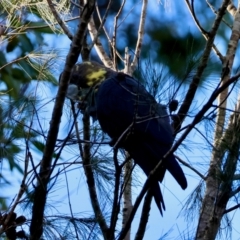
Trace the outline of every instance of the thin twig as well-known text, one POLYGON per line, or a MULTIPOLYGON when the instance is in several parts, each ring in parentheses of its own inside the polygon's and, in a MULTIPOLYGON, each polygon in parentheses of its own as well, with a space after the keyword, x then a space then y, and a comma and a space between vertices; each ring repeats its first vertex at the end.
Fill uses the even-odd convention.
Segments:
MULTIPOLYGON (((207 41, 210 39, 215 37, 216 33, 212 32, 214 31, 209 32, 205 31, 200 25, 197 19, 196 18, 195 14, 194 9, 189 2, 189 0, 185 0, 185 1, 190 12, 196 24, 203 36, 207 41), (215 35, 212 35, 213 34, 215 35)), ((215 45, 213 41, 211 44, 211 49, 212 47, 214 51, 221 61, 222 62, 224 61, 224 57, 223 56, 215 45)), ((217 17, 218 15, 220 13, 217 13, 217 17)), ((216 24, 216 19, 215 22, 216 24)))
POLYGON ((240 204, 239 204, 235 205, 235 206, 225 210, 224 213, 225 214, 229 213, 230 212, 239 208, 240 208, 240 204))
POLYGON ((137 232, 135 238, 135 240, 142 240, 146 231, 146 227, 148 222, 149 214, 149 213, 151 209, 151 205, 153 194, 153 192, 151 188, 150 188, 147 193, 145 198, 144 201, 141 217, 137 232))
POLYGON ((48 4, 49 7, 52 13, 59 25, 62 29, 65 34, 66 34, 71 41, 73 38, 72 34, 70 32, 65 24, 66 23, 62 20, 54 6, 56 4, 53 4, 51 0, 47 0, 48 4))
POLYGON ((64 169, 65 178, 66 186, 67 190, 68 202, 69 207, 72 221, 71 221, 74 227, 75 232, 75 236, 77 240, 79 240, 78 232, 75 221, 74 220, 73 221, 74 217, 71 204, 69 189, 68 181, 66 172, 64 169))
POLYGON ((199 85, 201 77, 207 65, 207 62, 209 58, 213 44, 216 35, 222 19, 225 13, 228 3, 229 0, 225 0, 220 8, 212 27, 209 36, 206 46, 203 53, 202 58, 196 72, 195 76, 194 76, 184 100, 178 112, 178 114, 180 121, 180 126, 183 121, 184 121, 185 117, 188 112, 194 97, 199 85))
MULTIPOLYGON (((209 7, 216 16, 217 12, 217 11, 211 3, 207 0, 206 0, 206 4, 207 3, 209 7)), ((222 20, 225 24, 227 26, 231 29, 233 27, 231 26, 230 25, 223 17, 223 20, 222 20)), ((229 7, 230 3, 227 8, 228 11, 229 7)))
POLYGON ((143 39, 144 33, 144 28, 146 19, 146 15, 147 9, 148 0, 143 0, 142 3, 142 8, 141 13, 139 26, 138 33, 138 37, 136 45, 135 52, 133 60, 131 64, 131 71, 133 72, 136 68, 138 61, 139 60, 142 46, 143 39))
MULTIPOLYGON (((87 179, 87 183, 91 202, 94 213, 97 221, 101 229, 103 236, 105 240, 109 239, 109 229, 106 222, 105 218, 101 210, 99 201, 97 196, 96 187, 93 170, 91 164, 91 158, 90 145, 85 143, 83 149, 83 155, 84 153, 83 160, 83 164, 85 175, 87 179)), ((90 122, 88 114, 84 114, 83 118, 84 136, 84 140, 90 140, 90 122)))
POLYGON ((187 167, 193 171, 198 175, 204 180, 207 178, 197 170, 191 166, 191 165, 187 163, 178 156, 177 155, 173 155, 176 157, 174 158, 177 158, 179 162, 183 164, 183 165, 187 167))
POLYGON ((120 15, 121 14, 126 1, 127 0, 122 0, 122 3, 119 9, 119 10, 115 16, 114 21, 114 27, 112 40, 113 60, 113 66, 115 70, 117 70, 117 66, 116 49, 117 31, 118 27, 118 19, 120 15))
MULTIPOLYGON (((102 27, 107 39, 109 44, 110 44, 112 49, 113 49, 113 47, 112 40, 111 40, 107 31, 105 27, 104 28, 104 24, 103 27, 102 27)), ((102 22, 102 20, 100 12, 98 6, 96 6, 96 10, 99 18, 99 21, 102 22)), ((123 59, 119 52, 116 50, 116 53, 119 59, 123 62, 123 59)), ((106 64, 105 66, 107 66, 106 64)))
POLYGON ((113 201, 111 218, 110 225, 110 239, 115 239, 114 234, 117 221, 117 217, 120 211, 120 204, 118 204, 119 202, 119 191, 121 172, 122 168, 119 166, 117 157, 118 149, 113 148, 114 152, 114 156, 113 156, 115 168, 115 179, 114 196, 113 201))
MULTIPOLYGON (((100 13, 99 11, 98 12, 100 23, 100 25, 95 36, 94 35, 94 39, 92 39, 92 44, 89 46, 89 50, 90 52, 92 48, 96 42, 99 36, 100 32, 102 29, 104 25, 108 15, 110 8, 112 4, 113 0, 110 0, 108 3, 108 5, 105 11, 105 13, 103 17, 104 18, 101 18, 100 13)), ((98 8, 97 3, 95 7, 97 11, 98 9, 99 10, 98 8)))

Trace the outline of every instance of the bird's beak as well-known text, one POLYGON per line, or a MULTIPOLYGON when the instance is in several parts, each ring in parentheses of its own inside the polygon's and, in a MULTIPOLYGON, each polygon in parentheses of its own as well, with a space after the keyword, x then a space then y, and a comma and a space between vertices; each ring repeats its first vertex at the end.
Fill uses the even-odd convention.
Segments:
POLYGON ((78 93, 79 91, 77 85, 73 84, 69 84, 66 95, 66 97, 70 99, 75 101, 78 100, 78 93))

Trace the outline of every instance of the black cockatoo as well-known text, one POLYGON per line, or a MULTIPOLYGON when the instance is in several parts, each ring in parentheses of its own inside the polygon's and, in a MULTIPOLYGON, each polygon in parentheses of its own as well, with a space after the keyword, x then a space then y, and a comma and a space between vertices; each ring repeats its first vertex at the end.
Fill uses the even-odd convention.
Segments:
MULTIPOLYGON (((103 131, 111 137, 113 146, 116 142, 119 148, 124 148, 147 175, 152 171, 160 160, 168 151, 171 147, 173 142, 173 133, 165 106, 157 103, 153 96, 134 78, 126 74, 109 69, 95 62, 84 62, 74 66, 72 70, 67 93, 67 97, 73 100, 78 100, 83 111, 87 112, 94 120, 98 120, 103 131)), ((184 173, 172 153, 163 163, 157 177, 158 181, 162 182, 166 170, 168 170, 184 190, 187 186, 187 182, 184 173)), ((154 198, 161 214, 163 209, 165 210, 164 202, 158 182, 155 182, 152 186, 154 198)))

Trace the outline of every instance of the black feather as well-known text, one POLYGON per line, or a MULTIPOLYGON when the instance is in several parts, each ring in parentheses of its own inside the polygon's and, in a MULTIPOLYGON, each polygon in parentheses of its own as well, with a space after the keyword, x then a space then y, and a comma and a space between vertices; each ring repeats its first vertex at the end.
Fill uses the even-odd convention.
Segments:
MULTIPOLYGON (((158 104, 155 100, 138 81, 128 75, 121 73, 117 73, 113 76, 105 80, 99 85, 96 97, 96 103, 97 119, 98 119, 103 131, 107 133, 114 141, 120 140, 120 146, 127 150, 132 157, 145 173, 147 176, 151 172, 161 159, 169 150, 173 142, 173 133, 165 106, 158 104)), ((163 163, 158 175, 157 180, 161 182, 163 180, 166 170, 168 170, 184 190, 187 186, 187 182, 184 174, 180 166, 172 153, 163 163)), ((154 197, 157 205, 161 213, 165 207, 160 188, 157 182, 153 186, 154 197)))

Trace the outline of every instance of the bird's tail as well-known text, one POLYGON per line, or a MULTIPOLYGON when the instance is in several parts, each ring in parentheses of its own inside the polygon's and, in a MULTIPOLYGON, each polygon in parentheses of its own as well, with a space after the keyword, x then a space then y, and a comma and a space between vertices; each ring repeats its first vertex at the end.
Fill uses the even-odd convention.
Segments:
POLYGON ((182 169, 179 164, 175 158, 173 154, 166 159, 165 164, 166 168, 171 174, 175 179, 181 187, 182 189, 186 189, 187 187, 187 181, 185 176, 182 170, 182 169))
POLYGON ((161 211, 165 210, 165 206, 163 198, 160 187, 158 183, 158 182, 155 181, 151 188, 153 193, 154 198, 157 206, 162 216, 163 214, 163 212, 161 211))
MULTIPOLYGON (((147 176, 148 176, 153 169, 154 169, 155 165, 151 155, 147 150, 147 149, 144 145, 138 144, 140 145, 130 145, 132 146, 125 150, 127 150, 131 156, 144 172, 147 176)), ((163 198, 160 187, 158 182, 159 180, 157 176, 157 179, 152 180, 154 181, 151 185, 152 193, 154 197, 157 207, 158 207, 161 214, 162 215, 163 214, 163 210, 165 210, 165 206, 163 198)), ((164 174, 162 170, 161 169, 162 174, 160 172, 160 176, 161 175, 164 174)))
MULTIPOLYGON (((173 154, 170 154, 163 162, 158 174, 158 179, 161 183, 163 179, 166 171, 167 170, 168 170, 181 187, 182 189, 186 189, 187 187, 187 181, 183 171, 177 160, 175 158, 173 154)), ((151 144, 145 144, 143 149, 148 152, 148 157, 149 161, 145 160, 144 165, 145 169, 146 168, 151 166, 152 171, 161 159, 161 156, 163 156, 167 153, 169 149, 168 147, 160 146, 156 145, 153 141, 149 143, 151 144), (151 162, 154 162, 154 166, 149 164, 150 160, 151 158, 151 162)))

